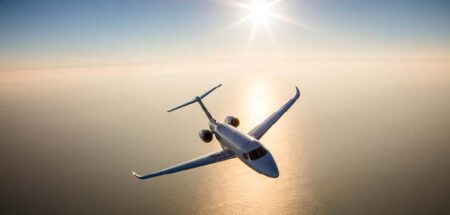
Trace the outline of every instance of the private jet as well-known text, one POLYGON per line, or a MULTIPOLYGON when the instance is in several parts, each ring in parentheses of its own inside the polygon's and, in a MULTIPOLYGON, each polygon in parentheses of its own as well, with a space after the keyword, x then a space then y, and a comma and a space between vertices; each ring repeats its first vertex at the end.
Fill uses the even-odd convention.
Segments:
POLYGON ((194 103, 198 103, 206 115, 209 121, 209 129, 202 129, 199 133, 200 138, 207 143, 212 141, 214 136, 218 141, 223 150, 215 152, 157 171, 144 175, 140 175, 133 171, 132 174, 139 179, 147 179, 163 175, 170 174, 211 164, 234 158, 237 158, 253 170, 268 177, 275 178, 279 177, 279 171, 276 163, 272 155, 263 145, 260 140, 264 135, 300 97, 300 92, 297 86, 295 95, 285 104, 256 127, 246 134, 236 129, 240 123, 238 118, 233 116, 227 116, 223 122, 216 121, 207 109, 202 100, 213 91, 221 86, 220 84, 200 96, 196 96, 193 100, 167 111, 170 112, 194 103))

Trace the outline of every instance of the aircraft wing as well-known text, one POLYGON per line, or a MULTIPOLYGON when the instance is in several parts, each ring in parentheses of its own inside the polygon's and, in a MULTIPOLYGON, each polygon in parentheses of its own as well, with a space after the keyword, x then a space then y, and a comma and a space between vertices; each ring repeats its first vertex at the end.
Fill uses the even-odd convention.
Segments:
POLYGON ((281 108, 271 115, 260 124, 249 132, 248 134, 256 139, 260 139, 282 116, 296 101, 300 96, 300 92, 297 86, 296 88, 296 93, 294 97, 292 98, 284 105, 281 108))
POLYGON ((178 172, 207 165, 222 161, 236 157, 235 156, 235 154, 230 150, 224 150, 205 155, 176 165, 157 171, 144 175, 140 175, 134 172, 131 172, 139 179, 146 179, 154 177, 178 172))

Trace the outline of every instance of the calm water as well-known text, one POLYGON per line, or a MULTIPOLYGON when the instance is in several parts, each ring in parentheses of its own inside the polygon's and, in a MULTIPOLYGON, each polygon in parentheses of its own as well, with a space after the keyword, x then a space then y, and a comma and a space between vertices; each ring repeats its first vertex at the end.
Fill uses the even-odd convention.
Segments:
POLYGON ((0 96, 1 192, 0 210, 2 214, 33 213, 83 214, 90 213, 183 214, 187 213, 210 214, 381 214, 415 213, 419 214, 448 213, 450 209, 450 67, 363 65, 355 68, 342 67, 314 68, 257 69, 229 72, 225 69, 204 70, 192 73, 181 69, 116 69, 112 73, 108 68, 40 71, 7 73, 1 74, 0 96), (165 111, 205 91, 218 83, 225 85, 209 96, 205 102, 215 118, 222 120, 228 115, 236 115, 241 119, 241 131, 248 131, 293 96, 295 84, 302 90, 302 97, 282 119, 261 140, 274 156, 280 171, 280 178, 273 179, 257 174, 237 159, 143 182, 135 179, 129 171, 134 170, 141 173, 154 170, 220 149, 218 142, 202 143, 197 132, 207 126, 206 118, 199 107, 192 106, 169 114, 165 111))

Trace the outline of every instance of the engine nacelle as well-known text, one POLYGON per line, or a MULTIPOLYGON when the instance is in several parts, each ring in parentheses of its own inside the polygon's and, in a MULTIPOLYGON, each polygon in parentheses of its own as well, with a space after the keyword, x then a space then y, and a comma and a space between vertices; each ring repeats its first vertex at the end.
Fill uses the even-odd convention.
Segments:
POLYGON ((210 130, 204 129, 202 129, 199 133, 199 135, 203 142, 204 141, 206 143, 207 143, 211 142, 213 138, 213 134, 210 130))
POLYGON ((225 123, 237 128, 239 126, 240 122, 238 118, 233 116, 227 116, 224 121, 225 123))

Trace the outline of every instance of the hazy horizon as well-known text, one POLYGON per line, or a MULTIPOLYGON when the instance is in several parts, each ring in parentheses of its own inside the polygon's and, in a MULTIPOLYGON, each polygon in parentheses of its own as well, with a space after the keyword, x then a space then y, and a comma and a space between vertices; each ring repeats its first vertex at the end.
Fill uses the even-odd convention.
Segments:
POLYGON ((175 63, 179 61, 203 62, 207 68, 209 61, 251 61, 257 59, 283 61, 307 59, 349 59, 392 60, 413 59, 450 61, 450 28, 448 24, 450 17, 448 1, 437 0, 426 2, 415 0, 400 0, 381 2, 372 0, 364 1, 292 1, 288 0, 280 1, 270 9, 280 18, 270 18, 263 20, 264 24, 252 24, 252 20, 242 20, 249 12, 240 5, 252 1, 225 1, 205 0, 190 2, 177 0, 171 1, 149 1, 135 0, 120 3, 100 0, 92 1, 11 1, 5 0, 0 2, 0 40, 0 71, 5 71, 41 68, 84 66, 98 66, 124 64, 136 64, 160 62, 175 63))

